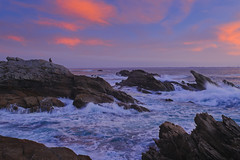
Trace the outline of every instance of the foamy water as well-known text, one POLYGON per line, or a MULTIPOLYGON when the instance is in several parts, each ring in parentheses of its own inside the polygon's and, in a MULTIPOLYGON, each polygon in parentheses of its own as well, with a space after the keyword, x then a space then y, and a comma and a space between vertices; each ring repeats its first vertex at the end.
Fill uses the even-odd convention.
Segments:
MULTIPOLYGON (((141 159, 141 153, 147 150, 149 146, 154 144, 152 138, 158 138, 159 129, 159 125, 165 121, 169 121, 182 126, 189 134, 195 126, 193 119, 197 113, 206 112, 214 116, 217 120, 221 120, 221 115, 223 114, 230 117, 240 124, 240 90, 238 89, 222 85, 222 89, 208 84, 207 90, 195 92, 182 90, 181 88, 177 88, 177 90, 172 92, 164 92, 160 95, 156 94, 145 94, 138 92, 135 87, 124 87, 120 89, 126 92, 143 103, 143 106, 148 108, 152 111, 148 113, 139 113, 134 110, 125 110, 121 108, 116 104, 104 104, 98 105, 90 103, 83 109, 76 109, 72 104, 72 100, 61 98, 58 98, 67 105, 62 108, 55 108, 52 113, 42 112, 44 113, 32 113, 30 114, 24 113, 24 109, 14 113, 6 110, 0 110, 0 129, 1 135, 6 136, 29 139, 42 143, 50 147, 57 146, 63 146, 71 148, 78 154, 84 154, 88 155, 94 160, 112 160, 141 159), (175 100, 172 102, 167 102, 164 100, 169 98, 175 100)), ((165 71, 161 73, 161 80, 179 80, 192 81, 191 74, 184 71, 178 72, 174 76, 174 71, 169 72, 165 71)), ((98 76, 103 77, 112 85, 127 78, 116 76, 115 71, 100 72, 98 76)), ((211 76, 220 81, 222 77, 232 78, 230 75, 234 74, 234 76, 240 73, 234 70, 234 73, 230 72, 228 77, 226 74, 217 74, 211 76)), ((97 73, 96 70, 86 70, 90 76, 92 72, 97 73)), ((235 76, 234 81, 239 82, 235 76)), ((115 86, 116 90, 119 87, 115 86)))

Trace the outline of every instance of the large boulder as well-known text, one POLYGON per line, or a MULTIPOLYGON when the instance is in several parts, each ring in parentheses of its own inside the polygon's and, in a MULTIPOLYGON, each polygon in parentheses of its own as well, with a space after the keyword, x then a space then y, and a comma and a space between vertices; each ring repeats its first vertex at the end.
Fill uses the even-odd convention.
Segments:
POLYGON ((7 137, 1 136, 0 137, 0 159, 3 160, 90 160, 92 159, 88 156, 82 155, 77 155, 71 150, 67 148, 63 147, 55 147, 49 148, 42 144, 33 141, 7 137))
POLYGON ((63 106, 64 104, 58 101, 55 97, 65 97, 69 98, 74 99, 74 105, 79 108, 81 108, 90 102, 97 103, 112 103, 115 99, 120 102, 127 103, 135 104, 136 100, 129 95, 123 92, 113 89, 110 84, 103 79, 98 77, 94 78, 89 77, 85 76, 81 76, 73 75, 68 69, 63 66, 55 64, 51 62, 43 60, 24 60, 19 58, 11 57, 7 57, 7 61, 0 61, 0 108, 4 108, 8 107, 13 104, 16 106, 20 106, 26 108, 30 108, 31 112, 38 111, 51 111, 53 108, 53 106, 63 106), (43 99, 47 97, 52 97, 52 99, 47 99, 43 99), (39 97, 43 97, 40 101, 39 97))
POLYGON ((145 72, 146 71, 140 70, 134 70, 132 71, 131 71, 127 79, 122 81, 123 82, 118 83, 118 85, 125 86, 130 86, 128 87, 136 86, 140 88, 147 89, 145 90, 158 91, 173 91, 175 90, 173 85, 169 82, 162 82, 154 78, 153 74, 145 72))
POLYGON ((236 122, 229 118, 224 116, 222 116, 223 121, 221 122, 215 120, 212 116, 206 113, 202 113, 196 115, 195 119, 196 127, 191 134, 186 133, 184 129, 181 127, 172 123, 168 122, 163 123, 160 127, 159 139, 155 141, 158 149, 152 147, 145 153, 143 153, 142 158, 144 160, 170 159, 175 160, 203 160, 207 159, 220 160, 228 160, 230 159, 235 160, 239 159, 240 155, 240 126, 236 124, 236 122))

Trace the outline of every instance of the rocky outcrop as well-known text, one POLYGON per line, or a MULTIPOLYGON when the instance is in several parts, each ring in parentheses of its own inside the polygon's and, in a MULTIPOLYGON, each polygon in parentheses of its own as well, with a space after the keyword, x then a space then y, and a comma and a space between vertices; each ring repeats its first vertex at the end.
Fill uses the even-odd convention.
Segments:
POLYGON ((171 91, 175 90, 173 85, 169 82, 162 82, 154 78, 153 74, 148 73, 142 70, 135 70, 131 71, 127 79, 122 81, 123 82, 118 83, 118 85, 123 86, 130 86, 128 87, 137 86, 138 88, 142 88, 147 90, 156 91, 171 91))
POLYGON ((196 72, 192 70, 189 72, 191 72, 195 79, 196 83, 197 84, 190 84, 188 83, 187 85, 194 88, 194 89, 199 90, 205 90, 206 88, 206 84, 208 83, 216 86, 220 86, 215 82, 213 82, 210 78, 196 72))
POLYGON ((145 153, 143 153, 142 158, 144 160, 193 160, 203 160, 207 159, 218 160, 228 160, 230 159, 235 160, 239 159, 240 155, 240 126, 236 124, 236 122, 229 118, 222 115, 222 122, 217 121, 211 116, 206 113, 202 113, 196 115, 195 119, 196 127, 190 135, 184 131, 185 130, 181 127, 172 123, 168 122, 163 123, 160 127, 159 139, 154 141, 158 147, 157 149, 152 147, 145 153))
POLYGON ((73 151, 67 148, 63 147, 55 147, 49 148, 42 144, 33 141, 7 137, 1 136, 0 137, 0 159, 3 160, 90 160, 92 159, 88 156, 80 155, 76 155, 73 151))
POLYGON ((126 70, 122 70, 118 72, 117 71, 116 75, 126 77, 128 77, 130 73, 130 71, 126 70))
POLYGON ((7 57, 7 61, 0 61, 0 108, 10 107, 8 105, 20 106, 25 108, 29 108, 33 111, 51 111, 54 106, 62 107, 63 103, 60 102, 56 99, 50 99, 46 97, 65 97, 69 98, 74 99, 74 105, 79 108, 85 107, 88 102, 99 103, 111 103, 116 100, 117 102, 128 103, 132 105, 136 103, 135 99, 123 92, 113 89, 106 81, 99 77, 93 78, 90 77, 73 75, 68 69, 60 65, 55 64, 44 60, 23 60, 19 58, 7 57))

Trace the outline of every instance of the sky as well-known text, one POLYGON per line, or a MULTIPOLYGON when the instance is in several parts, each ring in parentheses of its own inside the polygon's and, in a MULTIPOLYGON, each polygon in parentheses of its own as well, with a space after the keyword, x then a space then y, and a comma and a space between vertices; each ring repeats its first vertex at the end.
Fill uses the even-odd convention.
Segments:
POLYGON ((52 59, 54 63, 58 63, 70 68, 93 68, 116 67, 187 67, 196 66, 203 67, 240 66, 240 0, 0 0, 0 60, 5 60, 6 56, 19 57, 25 59, 52 59))

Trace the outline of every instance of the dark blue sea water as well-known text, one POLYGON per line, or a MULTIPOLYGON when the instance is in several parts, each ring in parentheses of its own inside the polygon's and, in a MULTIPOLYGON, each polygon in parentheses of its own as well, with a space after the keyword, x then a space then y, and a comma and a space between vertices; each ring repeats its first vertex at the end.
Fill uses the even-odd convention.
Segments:
MULTIPOLYGON (((148 108, 152 111, 148 113, 139 113, 133 110, 124 110, 114 103, 97 105, 91 103, 85 108, 80 110, 75 108, 72 104, 72 100, 63 98, 59 98, 68 105, 62 108, 57 108, 51 113, 25 113, 23 109, 15 113, 4 110, 0 110, 0 131, 1 135, 28 139, 43 143, 48 146, 64 146, 72 149, 79 154, 86 154, 95 160, 112 160, 141 159, 141 153, 147 150, 150 145, 153 145, 153 138, 158 138, 159 129, 159 125, 165 121, 170 121, 182 126, 189 134, 195 127, 194 120, 196 113, 207 112, 220 121, 222 114, 230 117, 240 124, 240 89, 225 86, 222 82, 223 79, 229 80, 239 86, 240 84, 240 68, 129 68, 132 69, 143 69, 149 72, 161 74, 156 79, 163 80, 186 81, 193 82, 194 80, 190 72, 191 69, 208 76, 218 83, 223 87, 217 87, 210 85, 207 86, 207 90, 195 92, 191 91, 186 91, 179 88, 172 92, 164 92, 160 95, 155 94, 147 95, 139 92, 133 87, 125 87, 121 89, 143 103, 143 106, 148 108), (173 99, 173 102, 165 102, 167 98, 173 99)), ((71 69, 74 74, 83 74, 89 76, 99 76, 105 79, 113 86, 125 78, 114 74, 122 69, 118 68, 112 69, 100 68, 104 71, 97 71, 100 69, 71 69)), ((115 86, 116 90, 119 87, 115 86)))

